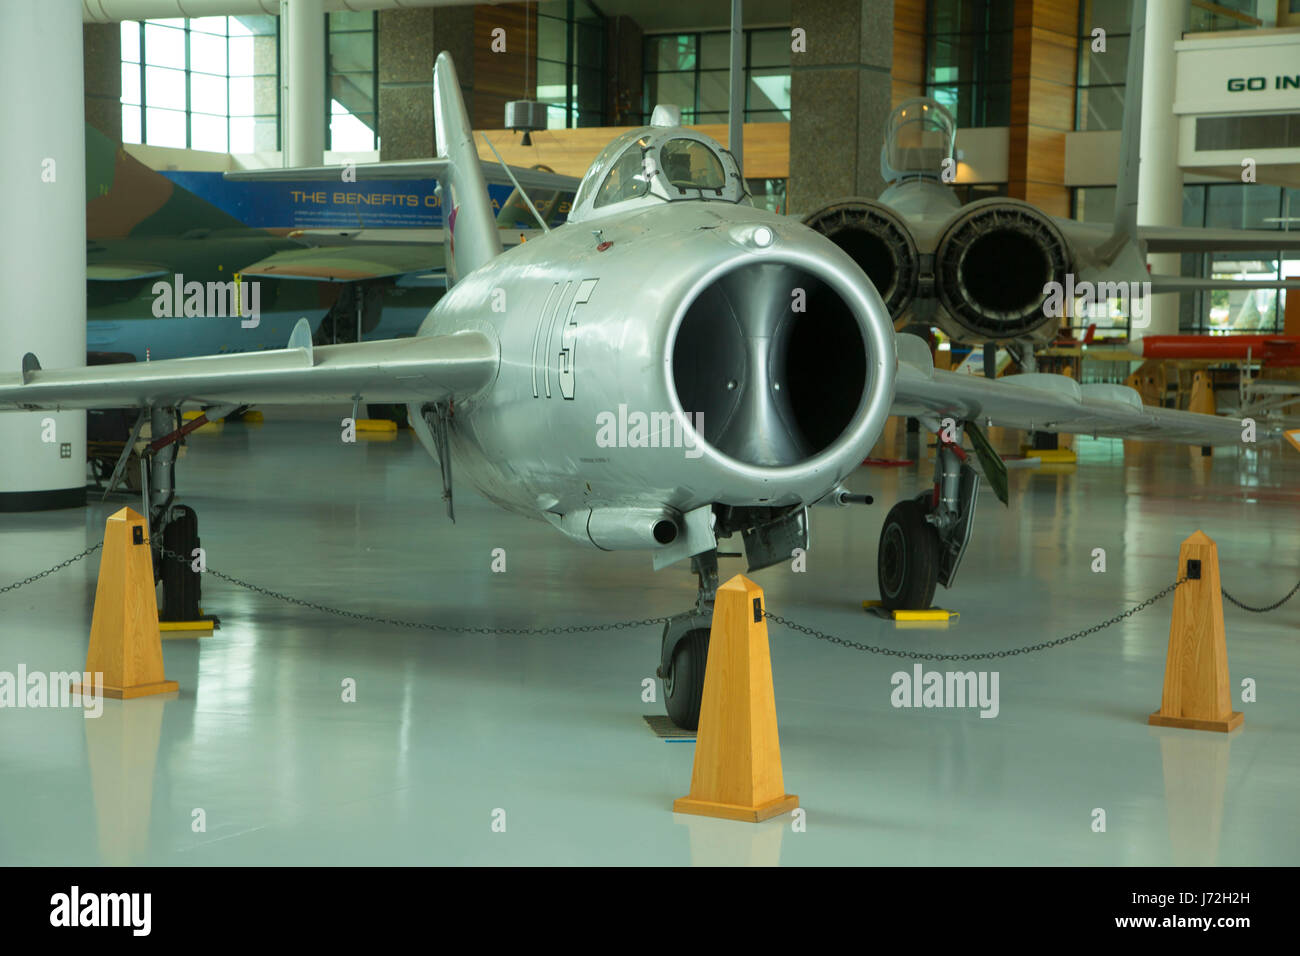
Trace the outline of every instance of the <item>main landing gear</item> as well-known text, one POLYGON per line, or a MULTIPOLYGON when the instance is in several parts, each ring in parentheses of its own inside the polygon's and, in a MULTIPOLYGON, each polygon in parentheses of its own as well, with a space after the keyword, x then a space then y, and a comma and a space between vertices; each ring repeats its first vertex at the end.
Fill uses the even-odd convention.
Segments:
MULTIPOLYGON (((929 609, 938 584, 951 587, 970 536, 980 478, 961 445, 962 425, 949 422, 947 429, 935 429, 939 434, 933 489, 896 504, 888 514, 881 531, 878 554, 879 588, 885 609, 929 609)), ((690 611, 673 617, 664 627, 658 676, 662 681, 667 714, 676 725, 686 730, 697 730, 705 675, 714 602, 718 583, 718 551, 714 549, 692 557, 691 569, 698 577, 697 605, 690 611)), ((788 559, 795 548, 808 549, 807 509, 727 508, 715 507, 715 533, 724 538, 738 530, 743 534, 750 572, 788 559)), ((984 449, 982 435, 971 425, 977 449, 984 449)), ((866 496, 846 496, 841 503, 854 499, 871 502, 866 496)), ((990 466, 985 452, 980 452, 986 471, 990 466)))
POLYGON ((953 424, 947 431, 939 430, 933 489, 911 499, 898 502, 888 513, 880 534, 877 569, 882 604, 886 610, 929 609, 937 586, 951 587, 969 539, 981 476, 969 462, 961 445, 962 429, 961 424, 953 424))
MULTIPOLYGON (((139 457, 142 511, 147 520, 154 549, 155 583, 159 585, 159 619, 165 621, 194 621, 200 618, 200 573, 188 562, 162 556, 161 549, 192 559, 199 545, 197 516, 193 509, 175 502, 175 461, 184 436, 209 421, 207 413, 182 425, 177 408, 146 408, 141 410, 114 470, 105 496, 125 480, 125 473, 146 420, 151 424, 151 441, 139 457)), ((212 410, 213 421, 233 410, 231 406, 212 410)))

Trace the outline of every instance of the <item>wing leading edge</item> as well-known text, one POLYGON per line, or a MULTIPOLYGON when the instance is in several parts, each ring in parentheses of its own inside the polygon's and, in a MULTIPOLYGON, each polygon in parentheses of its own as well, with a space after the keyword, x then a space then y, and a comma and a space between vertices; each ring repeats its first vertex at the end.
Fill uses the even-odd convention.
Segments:
POLYGON ((479 332, 311 347, 309 329, 304 339, 295 334, 288 349, 83 368, 41 370, 35 361, 24 360, 22 373, 0 375, 0 410, 44 410, 122 407, 171 407, 187 402, 202 404, 284 404, 361 401, 391 403, 430 401, 473 394, 493 383, 500 361, 496 344, 479 332))
MULTIPOLYGON (((1137 392, 1125 386, 1108 384, 1081 385, 1066 376, 1050 374, 1023 374, 995 380, 934 369, 927 346, 913 336, 898 335, 900 359, 892 414, 919 417, 935 416, 1015 428, 1121 438, 1157 440, 1200 445, 1240 444, 1244 432, 1241 420, 1143 405, 1137 392)), ((1259 438, 1266 437, 1261 427, 1259 438)))

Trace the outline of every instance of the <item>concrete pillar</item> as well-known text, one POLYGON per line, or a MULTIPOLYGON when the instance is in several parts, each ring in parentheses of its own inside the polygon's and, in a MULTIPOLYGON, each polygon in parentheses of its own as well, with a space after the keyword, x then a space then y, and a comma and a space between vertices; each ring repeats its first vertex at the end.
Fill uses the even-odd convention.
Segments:
MULTIPOLYGON (((45 368, 84 366, 86 344, 85 159, 81 4, 76 0, 7 0, 0 17, 0 88, 9 91, 0 102, 0 193, 6 197, 6 243, 0 259, 0 288, 4 293, 4 307, 0 309, 0 360, 7 372, 18 372, 23 355, 31 351, 45 368), (32 91, 39 77, 39 95, 32 91)), ((22 511, 83 505, 86 476, 86 412, 0 412, 0 511, 22 511)))
MULTIPOLYGON (((1139 164, 1137 219, 1139 226, 1182 226, 1183 175, 1178 161, 1179 123, 1172 110, 1175 93, 1175 42, 1181 38, 1188 12, 1186 4, 1165 0, 1149 0, 1146 6, 1139 164)), ((1151 297, 1151 325, 1140 333, 1147 335, 1174 334, 1178 333, 1179 295, 1163 294, 1151 297)), ((1177 276, 1180 272, 1180 256, 1174 253, 1148 255, 1151 272, 1177 276)))
POLYGON ((876 197, 884 187, 879 168, 884 123, 891 109, 891 73, 894 0, 803 0, 792 8, 792 26, 806 30, 807 51, 791 55, 792 70, 790 142, 799 146, 791 149, 788 212, 803 215, 832 200, 853 195, 876 197))
POLYGON ((380 11, 378 19, 379 75, 379 95, 378 118, 382 160, 426 158, 434 155, 432 88, 432 71, 437 54, 446 49, 452 56, 467 104, 474 74, 473 7, 416 8, 380 11))
POLYGON ((280 0, 282 56, 282 101, 284 112, 285 166, 317 166, 323 163, 326 123, 325 76, 325 20, 322 0, 280 0))

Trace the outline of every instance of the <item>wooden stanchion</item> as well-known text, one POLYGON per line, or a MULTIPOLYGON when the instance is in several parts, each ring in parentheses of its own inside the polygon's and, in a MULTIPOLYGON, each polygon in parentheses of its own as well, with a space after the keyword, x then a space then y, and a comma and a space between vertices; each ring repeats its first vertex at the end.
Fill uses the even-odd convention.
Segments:
POLYGON ((129 699, 178 691, 178 682, 165 680, 152 560, 146 523, 143 517, 129 508, 123 508, 107 519, 97 586, 86 669, 89 674, 103 673, 103 695, 117 699, 129 699))
POLYGON ((1194 373, 1192 379, 1192 385, 1188 408, 1189 411, 1204 414, 1213 415, 1217 413, 1216 400, 1210 375, 1208 369, 1201 369, 1194 373))
POLYGON ((1228 732, 1243 724, 1244 714, 1232 710, 1217 545, 1200 530, 1183 541, 1180 548, 1178 576, 1188 578, 1175 592, 1161 708, 1148 719, 1150 725, 1222 732, 1228 732))
POLYGON ((673 811, 756 823, 797 808, 798 796, 785 793, 779 745, 767 627, 763 612, 763 589, 739 574, 717 589, 711 630, 690 794, 673 802, 673 811))

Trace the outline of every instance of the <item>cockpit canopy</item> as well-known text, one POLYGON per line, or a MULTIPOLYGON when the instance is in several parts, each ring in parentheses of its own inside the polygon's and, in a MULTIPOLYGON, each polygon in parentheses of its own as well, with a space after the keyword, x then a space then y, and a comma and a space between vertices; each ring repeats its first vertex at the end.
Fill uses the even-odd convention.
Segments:
POLYGON ((649 126, 624 133, 605 147, 590 167, 579 186, 568 222, 583 221, 644 205, 687 200, 720 201, 733 203, 750 202, 749 193, 731 154, 708 136, 679 126, 649 126))
POLYGON ((884 143, 881 159, 882 176, 888 182, 917 177, 940 178, 945 160, 953 160, 955 153, 956 124, 950 112, 936 100, 928 97, 915 97, 905 101, 892 111, 886 122, 884 143))

